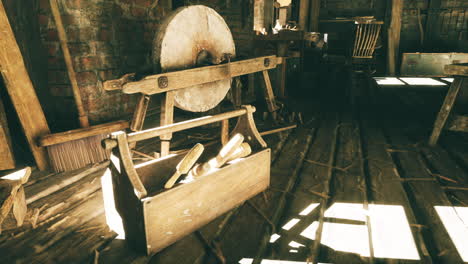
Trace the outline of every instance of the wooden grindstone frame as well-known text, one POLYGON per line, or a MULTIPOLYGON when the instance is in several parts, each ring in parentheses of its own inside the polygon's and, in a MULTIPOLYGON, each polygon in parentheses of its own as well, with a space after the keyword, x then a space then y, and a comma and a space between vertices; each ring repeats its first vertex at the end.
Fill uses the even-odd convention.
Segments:
MULTIPOLYGON (((282 59, 272 55, 225 63, 226 64, 207 66, 184 70, 163 73, 147 76, 138 81, 134 80, 135 73, 127 74, 118 79, 104 82, 104 88, 106 91, 119 90, 126 94, 131 94, 140 93, 140 99, 136 107, 130 129, 133 131, 141 131, 143 127, 144 122, 151 95, 159 94, 163 94, 161 105, 160 125, 163 126, 173 124, 174 106, 174 92, 178 90, 202 84, 209 83, 258 72, 262 72, 265 83, 265 87, 264 96, 268 110, 274 117, 276 112, 279 108, 276 103, 268 71, 275 68, 282 63, 282 59)), ((172 138, 172 133, 160 134, 161 144, 161 151, 160 153, 162 157, 169 155, 170 151, 170 141, 172 138)), ((135 146, 133 142, 131 149, 135 146)), ((228 123, 223 123, 224 126, 228 123)))

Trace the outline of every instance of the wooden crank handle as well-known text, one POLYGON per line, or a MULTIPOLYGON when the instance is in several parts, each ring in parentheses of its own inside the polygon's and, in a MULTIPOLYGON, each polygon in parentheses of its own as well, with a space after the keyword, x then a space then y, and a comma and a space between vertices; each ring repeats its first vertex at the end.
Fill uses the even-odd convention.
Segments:
POLYGON ((136 73, 130 73, 122 76, 121 78, 117 79, 104 81, 103 86, 104 90, 108 91, 117 90, 122 90, 124 85, 129 82, 134 81, 136 73))
POLYGON ((172 188, 175 183, 179 178, 182 174, 186 174, 193 166, 199 158, 203 152, 204 151, 204 147, 202 144, 198 143, 192 148, 178 164, 176 168, 176 171, 172 176, 166 183, 163 188, 167 189, 172 188))

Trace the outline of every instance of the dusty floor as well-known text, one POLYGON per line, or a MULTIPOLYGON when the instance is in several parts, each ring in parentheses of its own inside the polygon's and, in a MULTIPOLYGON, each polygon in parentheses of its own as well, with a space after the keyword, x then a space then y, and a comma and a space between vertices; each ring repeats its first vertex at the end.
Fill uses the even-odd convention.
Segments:
POLYGON ((403 86, 378 86, 364 78, 356 78, 353 82, 336 78, 319 87, 307 87, 310 95, 302 98, 296 107, 304 112, 304 125, 290 132, 267 136, 266 140, 272 150, 271 187, 264 193, 257 196, 187 237, 150 258, 129 249, 123 240, 115 239, 116 234, 106 228, 99 177, 103 175, 102 167, 61 174, 35 173, 25 191, 29 201, 29 220, 23 228, 5 231, 0 237, 0 249, 4 263, 88 263, 94 260, 100 263, 217 263, 221 257, 228 263, 251 263, 253 258, 261 259, 303 261, 314 259, 326 263, 366 263, 370 262, 413 263, 461 263, 468 260, 468 191, 468 137, 459 133, 444 132, 437 147, 428 147, 427 142, 433 121, 448 86, 403 86), (77 182, 41 198, 41 192, 60 181, 78 176, 86 175, 77 182), (346 97, 343 86, 354 83, 354 101, 346 97), (36 229, 30 228, 33 221, 36 229))

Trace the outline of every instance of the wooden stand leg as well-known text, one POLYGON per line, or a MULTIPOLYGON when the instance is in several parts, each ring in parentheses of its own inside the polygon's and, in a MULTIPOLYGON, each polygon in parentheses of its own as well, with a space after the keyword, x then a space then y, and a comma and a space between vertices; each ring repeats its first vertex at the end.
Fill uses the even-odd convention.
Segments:
POLYGON ((429 141, 429 145, 433 146, 436 144, 453 108, 456 99, 462 85, 463 79, 461 78, 456 78, 450 87, 446 97, 439 113, 437 116, 431 136, 429 141))
POLYGON ((221 139, 222 145, 225 145, 229 140, 229 121, 228 119, 221 121, 221 139))
MULTIPOLYGON (((163 126, 168 125, 173 123, 174 105, 174 92, 170 91, 172 92, 167 92, 165 96, 163 98, 161 106, 161 126, 163 126)), ((170 141, 172 138, 172 134, 167 134, 160 136, 161 142, 161 157, 163 157, 169 155, 170 147, 170 141)))
POLYGON ((277 66, 278 68, 278 73, 277 73, 279 84, 278 96, 281 98, 286 98, 286 75, 287 66, 286 65, 286 61, 283 57, 283 62, 282 64, 277 66))
MULTIPOLYGON (((137 104, 133 117, 130 127, 130 130, 136 132, 136 131, 140 131, 143 129, 144 121, 149 103, 150 101, 150 96, 142 94, 137 104)), ((128 144, 132 150, 136 147, 136 142, 128 144)))
POLYGON ((266 70, 262 72, 263 74, 264 79, 265 83, 265 98, 269 112, 273 113, 274 112, 277 110, 277 106, 276 104, 274 95, 271 83, 268 72, 267 70, 266 70))
POLYGON ((150 96, 142 94, 140 98, 136 107, 130 127, 130 130, 135 132, 136 131, 141 131, 143 128, 145 118, 147 110, 150 100, 150 96))

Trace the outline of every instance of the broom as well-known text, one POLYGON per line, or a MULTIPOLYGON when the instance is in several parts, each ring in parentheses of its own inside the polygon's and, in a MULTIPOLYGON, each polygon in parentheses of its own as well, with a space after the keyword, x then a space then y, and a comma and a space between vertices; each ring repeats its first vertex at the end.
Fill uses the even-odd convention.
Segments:
POLYGON ((67 39, 56 0, 50 0, 50 4, 52 12, 56 25, 60 42, 73 92, 74 99, 77 107, 81 129, 72 130, 66 132, 47 135, 39 139, 39 146, 47 147, 49 158, 52 168, 55 172, 59 172, 73 170, 84 167, 89 164, 100 162, 108 159, 111 154, 102 148, 100 142, 111 133, 128 127, 128 122, 124 121, 119 121, 90 127, 88 117, 84 109, 76 77, 67 43, 67 39))

